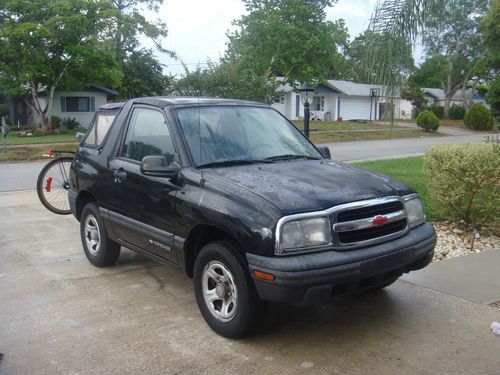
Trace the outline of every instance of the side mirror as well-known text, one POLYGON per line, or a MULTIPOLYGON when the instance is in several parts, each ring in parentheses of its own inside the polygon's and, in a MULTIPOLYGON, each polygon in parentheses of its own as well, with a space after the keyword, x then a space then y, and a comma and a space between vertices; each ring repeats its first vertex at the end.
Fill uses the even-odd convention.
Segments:
POLYGON ((142 160, 140 169, 142 174, 150 176, 164 177, 169 178, 173 178, 177 176, 181 168, 179 164, 175 161, 169 164, 166 157, 162 155, 153 155, 149 156, 145 156, 142 160))
POLYGON ((321 147, 318 147, 318 151, 322 154, 323 157, 327 159, 331 159, 331 155, 329 147, 325 146, 321 147))

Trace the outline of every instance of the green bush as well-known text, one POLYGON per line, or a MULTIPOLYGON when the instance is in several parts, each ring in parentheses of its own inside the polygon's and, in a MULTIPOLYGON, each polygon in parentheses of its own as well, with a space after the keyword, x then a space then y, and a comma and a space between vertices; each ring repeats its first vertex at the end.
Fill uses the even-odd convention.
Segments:
POLYGON ((62 121, 60 117, 56 116, 52 116, 51 119, 51 123, 54 130, 60 128, 62 121))
POLYGON ((429 197, 432 202, 438 216, 451 220, 464 220, 466 224, 478 228, 482 227, 499 228, 500 218, 500 145, 492 143, 459 143, 457 144, 445 144, 434 146, 428 150, 424 158, 424 166, 426 183, 429 197))
POLYGON ((443 119, 444 117, 444 107, 435 105, 432 106, 427 109, 429 110, 435 114, 438 119, 443 119))
POLYGON ((460 119, 464 119, 465 113, 466 113, 465 108, 460 105, 456 104, 453 104, 450 108, 449 110, 448 117, 451 119, 455 120, 460 119))
POLYGON ((70 130, 80 126, 80 123, 75 119, 77 118, 70 118, 68 117, 63 120, 63 124, 65 128, 70 130))
POLYGON ((435 131, 439 128, 440 122, 438 117, 432 112, 428 110, 425 110, 419 114, 416 119, 416 121, 417 125, 425 131, 427 132, 431 131, 435 131))
POLYGON ((480 103, 476 103, 466 114, 464 118, 464 122, 466 126, 471 129, 478 130, 491 130, 493 126, 493 117, 491 111, 486 108, 485 106, 480 103))

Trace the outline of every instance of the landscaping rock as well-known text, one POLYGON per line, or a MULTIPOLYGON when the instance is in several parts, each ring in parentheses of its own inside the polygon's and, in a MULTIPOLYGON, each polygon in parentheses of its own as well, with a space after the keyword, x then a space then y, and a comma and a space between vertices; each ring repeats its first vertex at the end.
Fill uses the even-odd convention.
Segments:
POLYGON ((437 233, 437 243, 435 251, 434 261, 476 253, 500 248, 500 237, 492 233, 475 231, 466 228, 463 222, 434 222, 433 224, 437 233))

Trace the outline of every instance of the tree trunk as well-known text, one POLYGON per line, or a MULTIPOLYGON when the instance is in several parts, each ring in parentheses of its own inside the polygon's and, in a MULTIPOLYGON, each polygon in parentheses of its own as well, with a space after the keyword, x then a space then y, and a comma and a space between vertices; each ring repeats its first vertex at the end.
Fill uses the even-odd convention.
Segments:
POLYGON ((51 88, 48 95, 46 99, 45 108, 42 108, 42 105, 40 103, 40 96, 35 84, 31 83, 30 86, 31 98, 31 102, 26 100, 27 104, 34 110, 40 119, 43 131, 47 134, 51 134, 53 130, 52 125, 50 121, 50 115, 53 98, 55 87, 51 88))
POLYGON ((452 89, 452 75, 454 64, 454 62, 451 58, 448 62, 448 64, 447 81, 446 86, 443 91, 444 91, 445 98, 444 107, 444 117, 448 119, 448 115, 451 101, 453 97, 454 93, 452 89))

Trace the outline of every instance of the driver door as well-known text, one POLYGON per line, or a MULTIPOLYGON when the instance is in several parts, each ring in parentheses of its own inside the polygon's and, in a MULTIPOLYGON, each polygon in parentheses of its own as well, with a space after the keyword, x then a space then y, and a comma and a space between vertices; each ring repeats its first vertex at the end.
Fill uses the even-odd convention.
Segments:
POLYGON ((123 241, 167 260, 173 263, 177 263, 176 254, 173 248, 173 237, 175 233, 175 198, 178 187, 167 178, 147 176, 141 173, 140 166, 143 157, 151 155, 164 155, 169 162, 173 161, 175 154, 175 149, 170 135, 170 131, 163 112, 153 107, 137 106, 132 112, 123 142, 115 158, 110 161, 110 168, 114 176, 114 213, 110 213, 116 235, 123 241))

